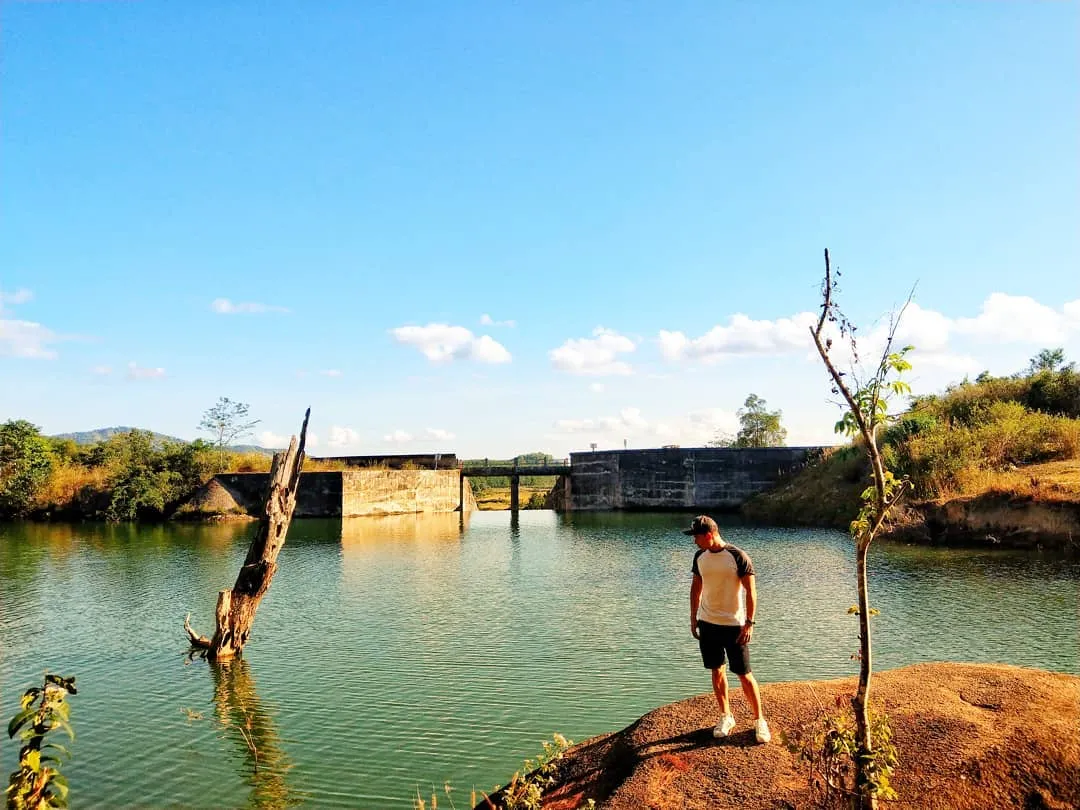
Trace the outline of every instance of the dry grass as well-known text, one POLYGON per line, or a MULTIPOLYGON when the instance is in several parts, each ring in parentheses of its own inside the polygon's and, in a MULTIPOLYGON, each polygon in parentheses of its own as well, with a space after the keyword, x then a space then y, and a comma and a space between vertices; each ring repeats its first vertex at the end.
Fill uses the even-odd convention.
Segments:
POLYGON ((958 478, 957 485, 941 493, 934 501, 940 503, 957 498, 969 498, 987 494, 1030 499, 1046 502, 1063 503, 1080 503, 1080 459, 1071 459, 1030 465, 1000 471, 975 468, 966 470, 958 478))
MULTIPOLYGON (((510 488, 490 488, 474 495, 479 510, 488 511, 508 510, 510 506, 510 488)), ((521 486, 519 492, 519 508, 527 508, 530 498, 535 494, 546 497, 551 488, 529 488, 521 486)))
POLYGON ((111 473, 110 469, 103 467, 90 468, 70 462, 60 462, 54 467, 51 475, 41 490, 36 494, 35 505, 39 508, 65 508, 71 505, 82 490, 86 487, 99 491, 105 488, 106 482, 111 473))

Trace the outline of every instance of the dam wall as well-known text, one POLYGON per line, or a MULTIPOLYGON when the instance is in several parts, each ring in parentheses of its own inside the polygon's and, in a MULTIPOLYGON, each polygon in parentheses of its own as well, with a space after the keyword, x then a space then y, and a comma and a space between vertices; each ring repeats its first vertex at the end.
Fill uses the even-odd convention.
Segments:
POLYGON ((821 447, 729 448, 669 448, 571 453, 570 491, 559 495, 571 510, 734 510, 750 497, 772 487, 782 479, 820 456, 821 447))
MULTIPOLYGON (((339 471, 301 473, 297 489, 296 517, 341 517, 459 511, 459 500, 463 494, 465 511, 477 508, 470 486, 461 487, 461 475, 458 469, 436 470, 398 470, 357 468, 339 471)), ((224 473, 212 480, 227 492, 239 511, 258 517, 263 506, 270 473, 224 473)))

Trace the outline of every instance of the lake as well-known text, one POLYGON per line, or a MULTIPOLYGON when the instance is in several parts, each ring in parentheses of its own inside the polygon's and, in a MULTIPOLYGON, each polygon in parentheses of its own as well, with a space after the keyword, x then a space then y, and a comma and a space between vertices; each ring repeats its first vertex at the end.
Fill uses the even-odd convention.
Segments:
MULTIPOLYGON (((621 728, 652 708, 709 690, 689 628, 689 570, 695 547, 679 530, 690 518, 680 514, 569 514, 526 510, 513 522, 508 512, 439 515, 294 521, 271 589, 262 603, 243 662, 222 669, 188 657, 182 619, 189 610, 196 630, 211 633, 216 592, 232 584, 247 547, 253 524, 135 526, 0 524, 0 705, 4 719, 14 714, 21 691, 40 681, 44 670, 76 676, 79 694, 71 699, 75 757, 67 766, 74 808, 409 807, 419 792, 449 808, 443 785, 449 781, 456 807, 468 807, 470 789, 487 790, 506 779, 556 731, 576 740, 621 728)), ((877 543, 871 551, 871 600, 882 614, 874 619, 875 667, 883 669, 926 660, 1001 662, 1080 674, 1080 562, 1037 553, 937 549, 877 543)), ((757 570, 760 607, 752 650, 754 670, 761 682, 846 676, 857 671, 851 655, 857 647, 853 550, 847 537, 834 531, 727 526, 723 535, 752 555, 757 570)), ((5 739, 2 756, 4 781, 16 763, 16 746, 5 739)))

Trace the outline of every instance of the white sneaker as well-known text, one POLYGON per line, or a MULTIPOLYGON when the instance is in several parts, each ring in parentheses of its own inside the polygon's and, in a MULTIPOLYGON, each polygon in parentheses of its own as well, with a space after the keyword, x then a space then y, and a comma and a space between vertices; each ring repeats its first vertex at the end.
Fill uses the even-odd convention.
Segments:
POLYGON ((770 742, 771 738, 771 733, 765 718, 759 718, 755 723, 755 734, 757 742, 762 744, 770 742))
POLYGON ((736 724, 734 717, 730 714, 723 716, 720 723, 713 728, 713 736, 717 738, 727 737, 734 728, 736 724))

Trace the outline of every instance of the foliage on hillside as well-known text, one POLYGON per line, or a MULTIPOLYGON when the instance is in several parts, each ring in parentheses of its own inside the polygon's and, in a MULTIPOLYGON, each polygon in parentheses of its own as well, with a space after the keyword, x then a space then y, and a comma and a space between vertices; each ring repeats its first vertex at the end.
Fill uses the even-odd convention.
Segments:
MULTIPOLYGON (((964 381, 941 394, 914 398, 908 411, 885 432, 882 443, 885 460, 897 476, 910 476, 915 500, 928 501, 974 495, 1015 486, 1017 495, 1033 496, 1030 481, 1014 473, 1024 466, 1080 459, 1080 375, 1073 366, 1039 368, 1034 366, 1022 374, 997 378, 984 373, 974 382, 964 381)), ((753 519, 778 523, 845 526, 869 477, 869 467, 861 447, 851 445, 824 453, 822 460, 773 490, 750 501, 743 509, 753 519)), ((1050 488, 1034 486, 1038 498, 1050 488)))
POLYGON ((205 441, 185 442, 138 429, 112 435, 93 444, 79 444, 70 437, 47 437, 26 420, 14 420, 0 425, 0 518, 41 517, 106 519, 110 521, 161 519, 215 474, 225 470, 240 472, 263 472, 269 469, 271 457, 263 453, 222 452, 205 441))

